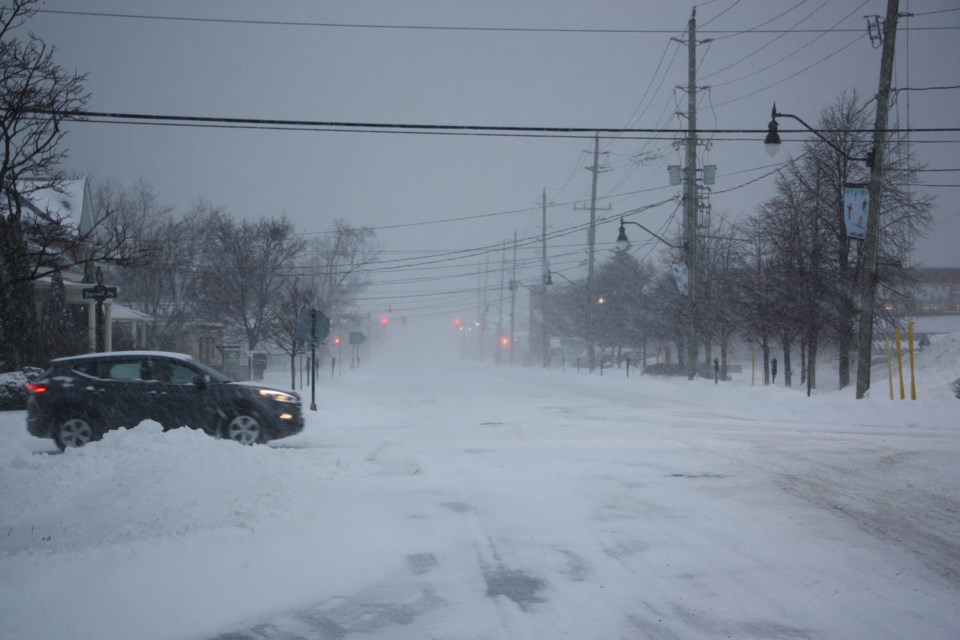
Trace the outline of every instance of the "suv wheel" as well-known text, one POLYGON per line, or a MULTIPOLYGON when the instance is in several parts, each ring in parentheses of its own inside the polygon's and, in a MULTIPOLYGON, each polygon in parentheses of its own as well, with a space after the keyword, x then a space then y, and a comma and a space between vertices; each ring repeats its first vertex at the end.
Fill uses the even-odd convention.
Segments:
POLYGON ((69 447, 74 448, 81 447, 96 439, 97 432, 90 419, 86 415, 68 414, 58 418, 53 434, 55 442, 60 449, 64 450, 69 447))
POLYGON ((264 430, 260 420, 255 415, 248 411, 241 411, 229 417, 223 429, 223 437, 245 445, 252 445, 262 442, 264 438, 264 430))

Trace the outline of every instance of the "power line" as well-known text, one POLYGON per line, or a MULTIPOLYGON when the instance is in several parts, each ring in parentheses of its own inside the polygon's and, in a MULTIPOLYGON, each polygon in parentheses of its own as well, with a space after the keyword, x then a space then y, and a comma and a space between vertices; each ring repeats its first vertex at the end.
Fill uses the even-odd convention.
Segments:
MULTIPOLYGON (((104 119, 133 122, 139 124, 154 122, 201 126, 234 125, 241 129, 247 126, 259 127, 263 126, 280 127, 299 131, 305 128, 322 128, 333 131, 348 130, 362 130, 370 132, 383 132, 397 130, 419 133, 436 132, 463 133, 469 135, 523 133, 535 133, 554 134, 558 133, 603 134, 611 135, 648 133, 677 135, 686 133, 687 129, 645 128, 578 127, 410 123, 293 120, 269 118, 244 118, 213 116, 197 116, 85 111, 35 110, 31 114, 60 117, 65 120, 81 122, 100 122, 104 119)), ((766 134, 766 129, 716 129, 697 129, 700 134, 766 134)), ((932 128, 888 129, 883 133, 926 132, 960 132, 960 128, 932 128)), ((821 133, 834 133, 844 131, 854 133, 873 133, 872 129, 850 130, 816 129, 821 133)), ((784 129, 785 133, 807 131, 784 129)), ((733 100, 716 105, 726 104, 733 100)))
MULTIPOLYGON (((39 9, 37 13, 44 14, 121 19, 220 24, 349 29, 427 31, 534 33, 605 34, 676 34, 676 29, 579 28, 521 27, 494 27, 438 25, 352 23, 213 18, 135 14, 66 10, 39 9)), ((828 31, 837 32, 859 32, 861 29, 829 30, 812 28, 788 30, 775 29, 733 30, 704 30, 699 33, 723 35, 753 33, 759 34, 770 33, 820 33, 828 31)), ((960 27, 946 26, 914 27, 911 30, 958 30, 960 27)))

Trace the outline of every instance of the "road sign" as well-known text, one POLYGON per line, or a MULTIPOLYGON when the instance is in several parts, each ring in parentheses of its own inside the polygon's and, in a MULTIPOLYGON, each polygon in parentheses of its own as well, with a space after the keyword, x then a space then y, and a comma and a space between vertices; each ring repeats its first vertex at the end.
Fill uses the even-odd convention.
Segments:
POLYGON ((324 340, 330 333, 330 320, 322 311, 315 309, 304 309, 301 313, 299 319, 299 331, 304 340, 308 344, 318 344, 324 340))
POLYGON ((352 345, 358 345, 363 344, 366 340, 366 335, 361 332, 349 332, 349 343, 352 345))
POLYGON ((105 286, 101 284, 98 284, 94 286, 82 289, 82 295, 83 299, 92 299, 101 302, 106 299, 111 298, 116 298, 118 294, 118 288, 105 286))

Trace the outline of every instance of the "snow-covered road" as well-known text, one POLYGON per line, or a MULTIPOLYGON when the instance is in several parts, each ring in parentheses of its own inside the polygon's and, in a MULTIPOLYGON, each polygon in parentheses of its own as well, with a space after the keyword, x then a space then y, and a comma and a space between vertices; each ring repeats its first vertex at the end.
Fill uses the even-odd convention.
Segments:
POLYGON ((294 639, 763 638, 955 638, 960 636, 960 448, 957 402, 946 393, 927 393, 926 402, 854 401, 851 393, 821 393, 813 398, 782 388, 613 375, 598 376, 479 365, 388 367, 377 362, 322 382, 304 434, 263 447, 246 448, 189 431, 162 433, 155 424, 109 435, 100 443, 61 455, 35 455, 54 447, 25 435, 22 412, 0 413, 0 637, 14 639, 290 640, 294 639))

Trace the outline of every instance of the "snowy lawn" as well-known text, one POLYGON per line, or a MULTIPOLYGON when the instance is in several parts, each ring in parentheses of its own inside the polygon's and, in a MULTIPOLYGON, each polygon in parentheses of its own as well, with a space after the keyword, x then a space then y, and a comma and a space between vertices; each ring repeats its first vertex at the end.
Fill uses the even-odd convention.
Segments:
MULTIPOLYGON (((960 337, 954 334, 920 355, 919 402, 887 400, 885 371, 876 370, 872 398, 857 403, 851 391, 818 390, 811 399, 797 389, 751 387, 749 372, 728 383, 606 374, 602 377, 487 365, 395 366, 374 356, 363 368, 319 381, 317 413, 308 412, 305 433, 267 446, 245 447, 186 430, 163 433, 155 423, 109 434, 99 443, 60 455, 53 444, 27 435, 24 412, 0 412, 0 639, 181 640, 344 639, 895 638, 954 639, 960 636, 960 404, 948 387, 960 374, 960 337)), ((822 388, 836 385, 821 371, 822 388)))

